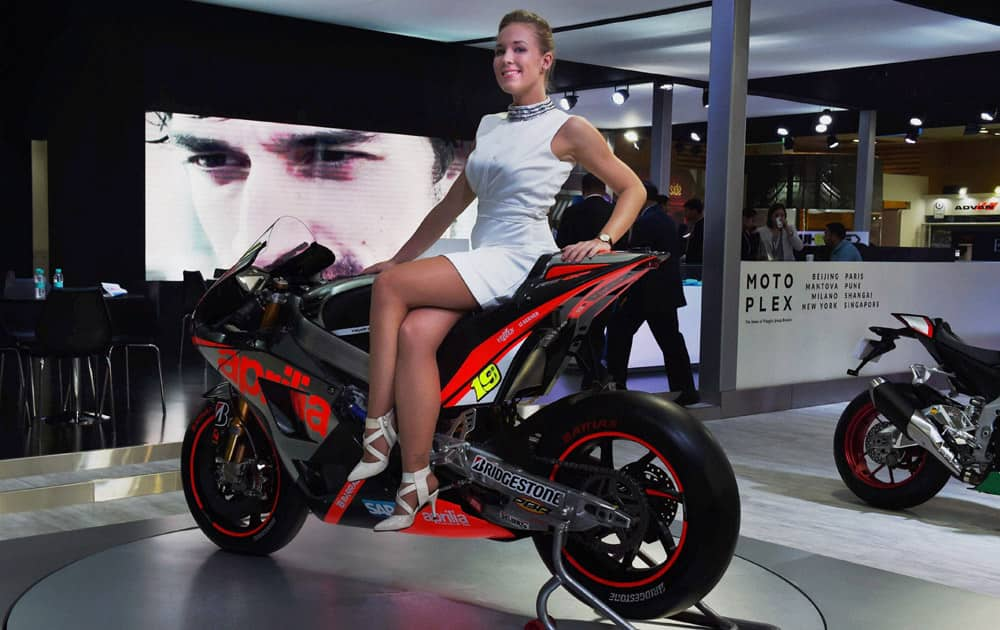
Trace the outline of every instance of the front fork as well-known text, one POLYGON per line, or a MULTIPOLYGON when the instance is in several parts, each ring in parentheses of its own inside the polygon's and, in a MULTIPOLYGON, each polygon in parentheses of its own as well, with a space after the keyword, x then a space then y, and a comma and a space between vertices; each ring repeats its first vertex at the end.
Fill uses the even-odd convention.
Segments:
MULTIPOLYGON (((230 410, 228 421, 228 428, 225 438, 225 442, 221 458, 225 464, 238 464, 242 462, 245 454, 246 440, 241 439, 246 431, 245 424, 248 418, 249 410, 249 404, 245 398, 237 397, 234 404, 230 410)), ((226 403, 219 401, 217 405, 226 403)))

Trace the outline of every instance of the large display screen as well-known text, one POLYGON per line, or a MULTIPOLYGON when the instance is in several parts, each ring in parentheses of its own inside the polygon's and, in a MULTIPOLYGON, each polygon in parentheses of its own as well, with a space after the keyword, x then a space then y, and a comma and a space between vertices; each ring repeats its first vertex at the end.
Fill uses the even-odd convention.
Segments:
MULTIPOLYGON (((326 272, 327 277, 353 275, 369 265, 392 256, 411 235, 430 209, 444 196, 463 169, 471 143, 407 135, 162 112, 147 112, 145 171, 146 197, 146 280, 181 280, 183 270, 201 270, 208 278, 214 270, 227 268, 278 216, 291 215, 305 221, 320 242, 335 252, 338 261, 326 272)), ((475 220, 475 207, 467 209, 448 230, 436 249, 463 249, 475 220)))

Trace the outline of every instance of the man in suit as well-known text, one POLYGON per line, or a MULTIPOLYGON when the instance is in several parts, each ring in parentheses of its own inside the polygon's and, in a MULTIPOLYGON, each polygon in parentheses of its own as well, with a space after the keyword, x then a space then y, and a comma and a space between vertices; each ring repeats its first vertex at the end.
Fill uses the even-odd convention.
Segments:
POLYGON ((606 224, 612 213, 613 207, 605 197, 605 185, 594 175, 588 173, 583 176, 582 183, 583 199, 567 208, 562 215, 556 234, 557 245, 562 248, 575 243, 594 239, 606 224))
MULTIPOLYGON (((588 173, 583 176, 581 187, 584 199, 566 208, 560 221, 556 234, 557 245, 561 248, 571 244, 595 238, 606 224, 612 213, 613 207, 604 196, 605 184, 594 175, 588 173)), ((607 371, 602 361, 605 348, 605 327, 595 324, 588 333, 588 345, 590 349, 590 365, 582 365, 584 371, 581 389, 601 388, 607 380, 607 371)))
POLYGON ((699 265, 703 264, 704 207, 703 202, 696 196, 684 203, 685 220, 688 227, 686 236, 685 257, 684 264, 699 265))
POLYGON ((701 399, 695 387, 689 356, 683 336, 679 330, 677 309, 686 305, 681 279, 679 260, 680 248, 677 224, 654 202, 658 190, 647 182, 647 204, 632 227, 630 247, 669 253, 670 257, 656 269, 647 273, 632 287, 621 301, 608 326, 608 370, 618 389, 626 389, 628 361, 634 335, 644 321, 648 323, 651 331, 662 352, 670 390, 681 392, 675 402, 682 405, 696 404, 701 399))

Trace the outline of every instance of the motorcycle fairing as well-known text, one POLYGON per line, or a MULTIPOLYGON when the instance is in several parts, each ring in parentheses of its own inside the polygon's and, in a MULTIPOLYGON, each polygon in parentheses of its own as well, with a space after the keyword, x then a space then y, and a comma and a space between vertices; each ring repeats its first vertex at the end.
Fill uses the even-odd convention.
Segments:
MULTIPOLYGON (((651 255, 619 253, 601 256, 608 261, 585 264, 562 265, 557 262, 552 267, 532 270, 537 277, 529 279, 508 303, 494 310, 462 319, 447 336, 438 353, 442 384, 441 401, 445 408, 482 403, 483 378, 488 386, 491 401, 497 396, 505 396, 529 352, 536 348, 536 342, 525 345, 528 352, 517 353, 512 350, 520 349, 527 336, 547 322, 549 329, 558 329, 566 321, 571 321, 584 334, 591 321, 603 311, 619 294, 656 264, 657 258, 651 255), (559 273, 564 268, 570 269, 565 273, 559 273)), ((571 328, 566 333, 574 337, 577 331, 571 328)), ((546 370, 546 376, 551 377, 553 370, 546 370)))

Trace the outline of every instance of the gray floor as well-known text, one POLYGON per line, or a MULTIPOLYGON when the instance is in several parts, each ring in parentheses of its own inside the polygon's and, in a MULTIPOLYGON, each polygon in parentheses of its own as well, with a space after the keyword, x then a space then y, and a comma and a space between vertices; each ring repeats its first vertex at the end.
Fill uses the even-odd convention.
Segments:
MULTIPOLYGON (((829 628, 896 627, 953 628, 973 624, 991 628, 1000 616, 1000 497, 980 495, 953 481, 939 496, 920 507, 897 513, 878 511, 862 504, 842 485, 832 460, 832 435, 843 404, 707 422, 708 426, 725 448, 739 479, 743 509, 742 536, 738 554, 774 570, 807 592, 822 610, 829 628)), ((304 536, 274 561, 325 585, 329 595, 367 593, 371 587, 397 601, 410 616, 455 605, 454 614, 473 614, 503 621, 497 628, 524 617, 523 599, 540 585, 544 574, 522 574, 513 554, 494 558, 520 587, 514 605, 497 596, 487 583, 482 592, 467 584, 457 584, 454 593, 429 584, 454 584, 454 577, 441 573, 433 559, 415 564, 424 551, 405 536, 375 547, 365 545, 369 533, 311 523, 304 536), (391 580, 363 571, 351 574, 363 587, 344 585, 344 574, 299 566, 297 558, 315 555, 315 550, 336 546, 339 558, 345 548, 358 555, 357 566, 365 567, 364 555, 379 554, 387 546, 395 563, 418 567, 418 581, 391 580), (403 592, 428 594, 423 604, 403 592), (464 604, 442 603, 442 596, 464 604)), ((0 537, 21 536, 187 512, 181 495, 172 493, 70 510, 0 516, 0 537)), ((183 556, 207 566, 218 562, 210 546, 190 531, 183 556)), ((475 560, 516 547, 469 541, 468 558, 475 560)), ((5 558, 44 539, 59 542, 64 534, 44 537, 4 542, 0 552, 5 558)), ((727 604, 709 600, 731 615, 746 614, 726 607, 740 599, 731 592, 727 604)), ((530 571, 542 571, 539 561, 525 559, 530 571)), ((751 565, 737 562, 732 571, 750 570, 751 565)), ((173 521, 179 528, 191 522, 183 516, 173 521)), ((452 541, 441 553, 459 553, 452 541)))
POLYGON ((707 422, 708 427, 723 445, 738 477, 743 511, 741 535, 991 596, 1000 597, 1000 497, 973 492, 957 481, 951 481, 939 495, 923 505, 901 512, 887 512, 862 504, 841 482, 833 460, 832 441, 837 420, 845 404, 839 404, 707 422))
MULTIPOLYGON (((11 630, 30 628, 147 628, 154 629, 271 627, 275 625, 302 628, 340 627, 345 628, 519 628, 534 617, 534 597, 548 576, 530 541, 511 543, 388 535, 344 527, 328 527, 312 519, 290 546, 268 559, 242 557, 218 552, 197 529, 164 535, 119 546, 66 567, 30 590, 16 605, 6 626, 11 630), (107 610, 118 610, 110 619, 107 610)), ((787 629, 811 630, 824 628, 822 617, 809 600, 782 578, 738 557, 707 602, 726 614, 766 620, 787 629)), ((550 610, 558 619, 576 621, 559 626, 579 629, 599 626, 590 610, 561 591, 553 597, 550 610)), ((667 621, 637 625, 645 629, 688 626, 667 621)))

